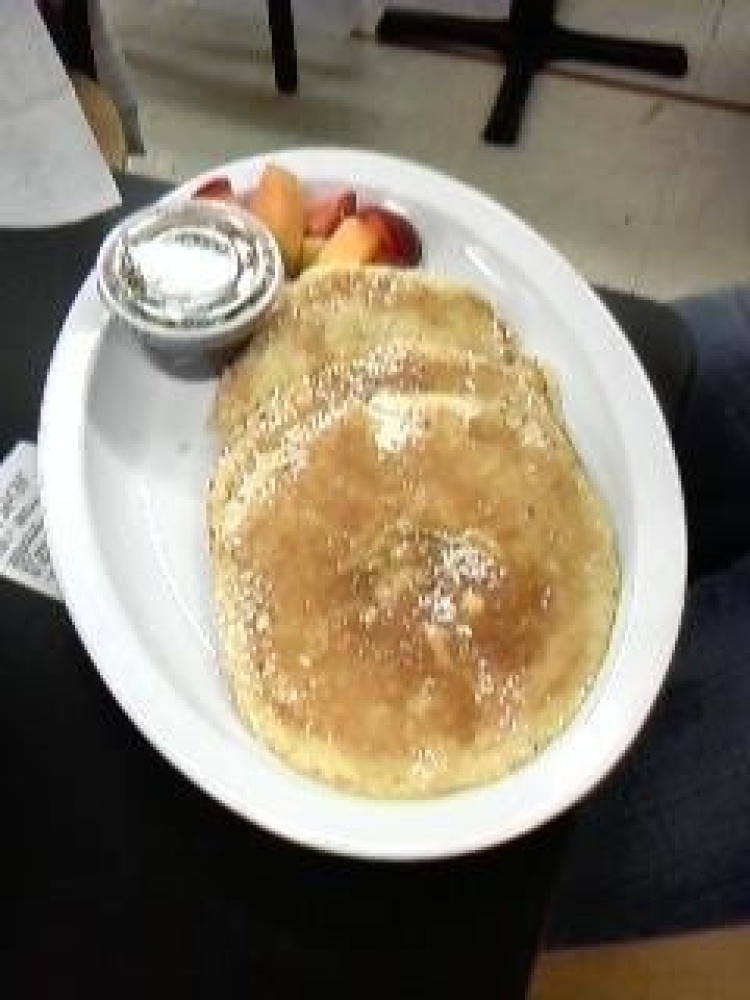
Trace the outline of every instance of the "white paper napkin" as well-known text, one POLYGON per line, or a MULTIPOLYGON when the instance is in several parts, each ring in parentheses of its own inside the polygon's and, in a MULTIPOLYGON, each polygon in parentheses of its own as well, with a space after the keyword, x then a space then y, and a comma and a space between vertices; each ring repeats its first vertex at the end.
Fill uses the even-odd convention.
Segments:
POLYGON ((0 575, 60 601, 62 596, 54 574, 46 541, 43 514, 37 479, 37 460, 36 445, 20 441, 0 463, 0 575))
POLYGON ((0 227, 29 228, 57 225, 95 215, 118 204, 120 200, 116 186, 78 104, 67 76, 33 0, 0 0, 0 227))

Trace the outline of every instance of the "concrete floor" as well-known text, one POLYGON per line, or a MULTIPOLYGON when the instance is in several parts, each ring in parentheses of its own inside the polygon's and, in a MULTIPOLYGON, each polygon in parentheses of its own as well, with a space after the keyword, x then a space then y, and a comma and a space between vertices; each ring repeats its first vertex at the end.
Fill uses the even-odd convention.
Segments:
MULTIPOLYGON (((178 0, 157 4, 150 0, 111 0, 112 18, 124 51, 139 105, 147 153, 132 160, 131 169, 176 181, 227 159, 298 145, 334 145, 372 148, 425 162, 477 186, 521 216, 566 255, 589 280, 666 299, 749 280, 750 263, 750 7, 745 0, 628 0, 570 0, 562 6, 566 22, 575 27, 684 42, 691 61, 687 78, 678 81, 569 63, 550 68, 537 79, 527 108, 521 142, 511 149, 486 146, 479 137, 503 71, 494 61, 385 47, 371 38, 378 4, 296 2, 300 86, 295 97, 276 94, 263 1, 257 0, 178 0)), ((492 5, 485 1, 471 5, 486 12, 492 5)))

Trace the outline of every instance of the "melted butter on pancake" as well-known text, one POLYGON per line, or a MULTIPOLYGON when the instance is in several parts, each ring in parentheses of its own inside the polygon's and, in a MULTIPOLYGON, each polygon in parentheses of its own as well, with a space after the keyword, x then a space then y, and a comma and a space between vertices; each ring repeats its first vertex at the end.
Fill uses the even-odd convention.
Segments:
MULTIPOLYGON (((547 378, 536 363, 508 349, 474 351, 407 336, 399 338, 352 351, 327 340, 323 359, 241 416, 241 432, 230 426, 211 492, 212 551, 225 665, 240 716, 295 767, 360 793, 389 796, 434 794, 500 777, 529 758, 571 720, 605 653, 616 601, 617 565, 611 528, 600 500, 591 489, 550 398, 547 378)), ((421 291, 432 322, 447 309, 444 292, 429 285, 421 291)), ((398 306, 397 286, 390 285, 386 311, 398 306)), ((367 297, 368 309, 378 308, 377 286, 367 297)), ((304 299, 295 305, 297 320, 304 312, 304 299)))

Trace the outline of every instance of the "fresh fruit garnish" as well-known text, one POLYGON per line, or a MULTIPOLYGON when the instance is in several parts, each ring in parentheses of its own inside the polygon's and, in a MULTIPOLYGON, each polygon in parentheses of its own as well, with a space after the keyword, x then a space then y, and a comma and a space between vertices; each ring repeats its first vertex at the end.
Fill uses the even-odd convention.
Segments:
POLYGON ((299 181, 293 173, 275 164, 268 164, 264 169, 257 186, 248 199, 248 207, 268 228, 276 240, 283 259, 287 275, 294 278, 299 272, 302 260, 302 245, 304 229, 304 209, 302 193, 299 181))
POLYGON ((384 207, 374 205, 360 207, 356 216, 367 224, 378 236, 379 245, 376 259, 380 263, 411 267, 417 265, 420 261, 422 252, 420 238, 414 226, 405 216, 384 207))
POLYGON ((415 267, 421 262, 422 248, 419 234, 409 219, 395 210, 374 203, 358 207, 358 196, 354 188, 344 185, 337 190, 324 193, 305 192, 295 173, 270 161, 264 168, 255 186, 234 191, 227 177, 216 177, 204 182, 195 193, 195 197, 211 197, 232 200, 252 213, 267 226, 279 246, 287 277, 294 278, 303 270, 316 264, 387 264, 403 267, 415 267))
POLYGON ((348 188, 336 193, 312 198, 305 203, 305 235, 329 238, 344 219, 355 214, 357 207, 357 199, 355 190, 348 188))
POLYGON ((344 264, 349 265, 373 263, 377 260, 380 244, 380 236, 377 230, 357 215, 345 218, 332 235, 325 241, 316 260, 316 264, 344 264))
POLYGON ((326 242, 325 238, 321 236, 313 236, 307 235, 303 238, 301 270, 305 270, 316 262, 322 249, 326 242))
POLYGON ((193 198, 197 198, 219 200, 234 200, 235 196, 231 182, 226 176, 216 176, 208 179, 201 184, 193 194, 193 198))

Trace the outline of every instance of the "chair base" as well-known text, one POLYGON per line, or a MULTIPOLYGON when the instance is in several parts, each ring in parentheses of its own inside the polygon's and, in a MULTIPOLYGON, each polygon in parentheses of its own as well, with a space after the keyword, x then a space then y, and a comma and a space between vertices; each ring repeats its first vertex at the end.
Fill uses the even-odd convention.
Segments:
POLYGON ((397 44, 439 44, 460 49, 483 49, 497 53, 504 59, 506 68, 503 81, 482 136, 490 144, 513 145, 519 136, 523 111, 535 75, 548 61, 570 59, 628 68, 673 77, 684 76, 689 63, 683 46, 618 38, 567 29, 554 23, 556 0, 513 0, 507 19, 470 18, 454 15, 431 14, 399 8, 386 8, 376 28, 379 41, 397 44))

